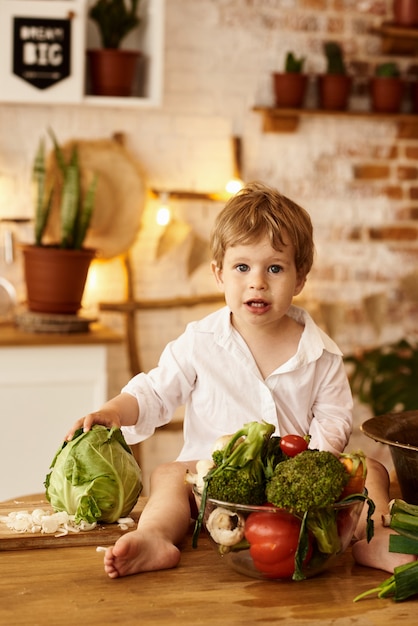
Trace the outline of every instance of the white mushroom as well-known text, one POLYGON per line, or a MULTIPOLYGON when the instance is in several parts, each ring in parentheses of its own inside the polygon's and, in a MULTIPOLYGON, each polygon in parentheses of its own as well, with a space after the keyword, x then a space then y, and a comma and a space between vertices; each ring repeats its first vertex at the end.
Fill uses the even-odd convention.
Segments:
POLYGON ((244 537, 245 520, 241 514, 221 507, 217 507, 209 515, 206 525, 208 531, 214 541, 222 546, 230 547, 240 542, 244 537))
POLYGON ((209 471, 215 466, 213 460, 208 459, 204 459, 200 460, 196 463, 196 473, 188 472, 186 474, 186 482, 192 484, 196 489, 200 494, 203 490, 204 484, 204 478, 209 471))

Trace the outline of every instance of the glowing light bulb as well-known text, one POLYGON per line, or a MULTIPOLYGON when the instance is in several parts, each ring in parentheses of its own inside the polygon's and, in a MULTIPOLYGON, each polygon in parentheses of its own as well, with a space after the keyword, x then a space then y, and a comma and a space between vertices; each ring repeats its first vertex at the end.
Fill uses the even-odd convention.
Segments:
POLYGON ((227 182, 226 187, 225 187, 227 192, 231 194, 235 194, 241 190, 244 186, 244 184, 242 180, 238 178, 233 178, 227 182))
POLYGON ((171 212, 168 203, 168 199, 169 197, 167 193, 164 192, 160 194, 160 205, 157 211, 156 217, 156 221, 158 225, 163 226, 167 225, 170 221, 171 217, 171 212))
POLYGON ((158 209, 156 217, 156 221, 158 225, 163 226, 167 225, 170 221, 171 217, 170 209, 166 206, 163 206, 158 209))

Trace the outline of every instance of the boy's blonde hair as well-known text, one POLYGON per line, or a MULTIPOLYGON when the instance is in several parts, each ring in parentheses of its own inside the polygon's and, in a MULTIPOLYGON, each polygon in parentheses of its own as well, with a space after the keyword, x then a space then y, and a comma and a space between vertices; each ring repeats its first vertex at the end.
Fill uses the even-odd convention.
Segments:
POLYGON ((312 222, 307 211, 274 189, 263 184, 255 182, 246 185, 243 189, 230 199, 217 217, 212 231, 210 243, 213 259, 219 269, 222 269, 226 247, 250 244, 267 235, 273 248, 279 250, 284 244, 284 238, 286 234, 295 248, 295 265, 299 276, 307 276, 312 266, 314 253, 313 232, 312 222))

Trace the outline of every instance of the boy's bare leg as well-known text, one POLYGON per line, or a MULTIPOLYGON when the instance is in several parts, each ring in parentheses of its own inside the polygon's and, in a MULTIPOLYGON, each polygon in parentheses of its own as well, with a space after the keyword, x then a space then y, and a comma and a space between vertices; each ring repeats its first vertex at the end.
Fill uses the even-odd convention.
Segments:
POLYGON ((415 560, 415 556, 389 552, 389 535, 395 533, 391 529, 382 525, 382 516, 388 513, 388 506, 390 499, 390 482, 388 473, 385 467, 374 459, 368 458, 367 462, 368 472, 366 486, 370 497, 376 505, 376 510, 373 516, 374 522, 374 536, 368 544, 366 538, 366 525, 367 505, 365 505, 362 517, 359 522, 356 533, 357 542, 353 544, 352 552, 354 559, 361 565, 372 567, 393 573, 394 567, 415 560))
POLYGON ((184 538, 188 530, 191 518, 190 495, 190 486, 185 483, 186 468, 195 471, 194 464, 176 462, 161 465, 151 475, 150 495, 147 503, 139 519, 137 529, 122 536, 113 546, 108 548, 104 557, 104 569, 110 578, 115 578, 147 571, 172 568, 178 565, 180 558, 180 552, 178 545, 184 538))

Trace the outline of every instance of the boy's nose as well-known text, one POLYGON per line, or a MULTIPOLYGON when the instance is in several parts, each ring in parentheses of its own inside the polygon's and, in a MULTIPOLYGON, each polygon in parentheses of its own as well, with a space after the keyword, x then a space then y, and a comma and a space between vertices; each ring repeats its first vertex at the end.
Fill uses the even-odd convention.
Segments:
POLYGON ((264 275, 260 272, 261 273, 255 273, 251 275, 251 279, 250 286, 253 289, 259 290, 267 288, 266 287, 266 283, 264 275))

